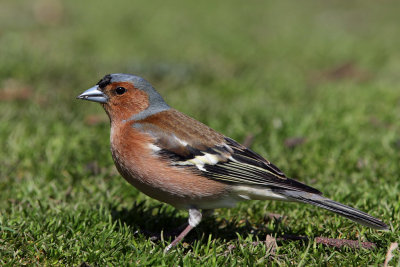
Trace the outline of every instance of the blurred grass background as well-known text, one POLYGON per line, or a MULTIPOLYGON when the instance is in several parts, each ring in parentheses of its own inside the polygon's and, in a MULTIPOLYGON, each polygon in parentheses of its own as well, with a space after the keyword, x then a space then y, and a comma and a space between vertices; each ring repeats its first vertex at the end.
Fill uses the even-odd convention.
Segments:
MULTIPOLYGON (((0 2, 0 160, 0 265, 78 265, 84 262, 90 265, 184 265, 193 264, 216 265, 382 265, 389 243, 399 241, 400 199, 399 194, 400 120, 400 22, 398 1, 250 1, 113 1, 8 0, 0 2), (126 183, 115 170, 109 150, 109 121, 99 105, 76 100, 78 94, 95 84, 103 75, 115 72, 133 73, 150 80, 170 105, 239 141, 254 135, 252 149, 271 160, 287 174, 320 189, 327 196, 366 211, 390 224, 391 232, 379 232, 370 230, 327 212, 309 206, 265 201, 242 203, 232 210, 217 210, 216 215, 202 223, 177 249, 166 255, 161 253, 168 241, 151 241, 146 231, 157 233, 170 230, 186 221, 186 214, 148 198, 126 183), (375 242, 378 247, 373 250, 336 249, 313 242, 317 236, 375 242), (282 241, 273 251, 264 244, 250 245, 252 241, 263 240, 267 234, 277 237, 287 234, 309 236, 311 241, 282 241), (265 217, 269 212, 283 214, 285 218, 279 222, 265 217)), ((399 264, 398 250, 390 264, 399 264)))

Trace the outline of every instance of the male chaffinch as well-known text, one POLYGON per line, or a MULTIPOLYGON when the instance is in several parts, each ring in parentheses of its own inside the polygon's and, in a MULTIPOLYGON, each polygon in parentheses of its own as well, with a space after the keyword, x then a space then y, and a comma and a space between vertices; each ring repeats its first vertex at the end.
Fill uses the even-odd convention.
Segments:
POLYGON ((127 181, 147 195, 158 200, 172 205, 177 208, 188 210, 189 217, 187 226, 166 249, 166 251, 180 242, 202 220, 202 210, 234 206, 236 202, 246 200, 278 200, 308 203, 333 212, 366 226, 378 229, 389 229, 386 224, 366 213, 324 197, 320 191, 288 177, 279 169, 261 156, 230 138, 225 136, 196 120, 170 107, 148 81, 140 77, 128 74, 112 74, 105 76, 93 87, 81 94, 77 98, 101 103, 109 117, 111 125, 111 132, 110 136, 112 157, 119 172, 127 181))

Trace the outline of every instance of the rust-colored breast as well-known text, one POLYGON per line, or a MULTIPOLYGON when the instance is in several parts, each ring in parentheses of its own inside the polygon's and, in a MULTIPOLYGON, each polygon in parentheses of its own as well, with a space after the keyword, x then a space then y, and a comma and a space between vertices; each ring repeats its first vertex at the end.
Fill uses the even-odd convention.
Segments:
MULTIPOLYGON (((140 132, 131 126, 132 122, 112 124, 111 141, 112 155, 117 168, 120 173, 127 181, 147 195, 158 200, 168 203, 179 208, 186 208, 190 206, 196 206, 196 203, 209 202, 229 195, 229 185, 214 181, 181 168, 170 166, 151 150, 150 146, 154 141, 151 136, 140 132)), ((172 121, 168 122, 163 119, 165 123, 163 127, 174 127, 178 130, 179 125, 174 124, 172 121)), ((209 133, 215 135, 214 138, 220 138, 214 133, 209 133)), ((194 133, 201 130, 195 128, 194 133)))

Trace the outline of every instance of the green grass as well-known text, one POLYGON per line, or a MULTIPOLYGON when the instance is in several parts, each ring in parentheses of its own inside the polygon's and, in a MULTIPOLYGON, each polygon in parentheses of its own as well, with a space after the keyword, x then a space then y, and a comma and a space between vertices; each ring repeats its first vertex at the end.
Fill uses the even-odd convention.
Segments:
MULTIPOLYGON (((383 264, 390 242, 399 242, 400 230, 400 164, 400 44, 398 11, 400 6, 396 1, 329 2, 253 1, 202 1, 195 4, 188 1, 45 1, 8 1, 0 3, 0 161, 0 265, 78 265, 85 262, 93 266, 156 265, 291 265, 362 266, 383 264), (287 174, 320 189, 326 196, 366 211, 390 224, 392 230, 383 232, 368 229, 326 211, 305 205, 265 201, 244 202, 232 209, 216 209, 215 216, 208 218, 175 249, 164 256, 163 250, 170 240, 151 241, 147 232, 159 233, 173 229, 186 221, 186 213, 146 197, 128 184, 116 172, 109 150, 109 126, 105 113, 97 104, 75 100, 77 95, 94 84, 105 74, 115 72, 135 73, 151 81, 170 105, 241 142, 249 133, 255 136, 252 149, 271 160, 287 174), (327 247, 312 241, 318 236, 375 242, 378 247, 373 250, 327 247), (277 237, 286 234, 308 236, 311 241, 282 241, 273 254, 264 244, 251 245, 253 241, 264 240, 267 234, 277 237), (285 147, 285 139, 302 136, 307 141, 293 148, 285 147), (264 220, 269 212, 286 215, 282 221, 264 220)), ((400 258, 398 250, 390 264, 399 265, 400 258)))

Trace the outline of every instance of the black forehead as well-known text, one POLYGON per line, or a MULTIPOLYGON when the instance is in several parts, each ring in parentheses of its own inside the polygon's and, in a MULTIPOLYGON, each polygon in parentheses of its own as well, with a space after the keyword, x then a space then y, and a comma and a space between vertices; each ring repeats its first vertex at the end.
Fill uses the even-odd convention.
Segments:
POLYGON ((111 80, 112 78, 110 74, 106 75, 96 84, 101 88, 104 88, 111 83, 111 80))

